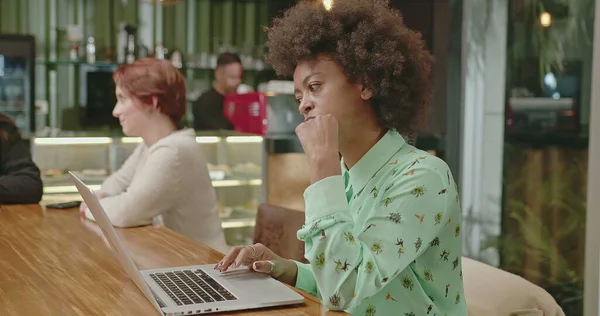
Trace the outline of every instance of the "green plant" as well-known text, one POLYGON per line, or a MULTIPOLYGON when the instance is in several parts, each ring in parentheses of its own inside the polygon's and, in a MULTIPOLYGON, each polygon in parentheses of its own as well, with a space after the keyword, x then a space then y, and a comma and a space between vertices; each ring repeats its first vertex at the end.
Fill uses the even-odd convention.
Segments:
POLYGON ((502 236, 488 241, 483 248, 497 247, 503 256, 500 268, 524 277, 544 288, 556 299, 567 315, 581 315, 583 292, 583 247, 585 239, 586 206, 585 185, 587 170, 586 151, 582 150, 575 154, 573 149, 569 156, 556 154, 557 149, 539 150, 516 148, 507 148, 507 157, 512 157, 507 163, 504 227, 502 236), (546 161, 555 159, 550 166, 544 165, 540 166, 540 161, 546 161), (536 154, 539 159, 532 159, 536 154), (531 174, 543 176, 532 177, 531 174))
POLYGON ((509 82, 514 79, 513 69, 519 62, 533 57, 538 60, 539 81, 542 86, 545 74, 551 71, 560 73, 564 69, 567 51, 576 52, 591 50, 593 40, 594 0, 520 0, 512 2, 509 32, 510 39, 507 60, 509 66, 507 76, 509 82), (539 16, 544 12, 549 12, 552 17, 551 23, 548 27, 541 25, 539 16))

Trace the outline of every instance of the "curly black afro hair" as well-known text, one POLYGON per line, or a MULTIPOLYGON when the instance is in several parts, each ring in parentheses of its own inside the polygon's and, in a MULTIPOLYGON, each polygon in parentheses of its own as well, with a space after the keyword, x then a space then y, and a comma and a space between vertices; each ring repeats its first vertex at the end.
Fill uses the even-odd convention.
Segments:
POLYGON ((370 103, 374 108, 382 127, 390 129, 394 129, 403 134, 410 134, 424 125, 432 96, 432 86, 430 74, 433 59, 425 47, 420 33, 410 30, 405 26, 400 11, 390 8, 387 0, 336 0, 332 10, 326 10, 321 1, 302 1, 289 9, 280 17, 275 19, 272 27, 267 29, 268 36, 266 61, 275 69, 278 75, 291 76, 299 62, 314 59, 321 54, 330 58, 340 66, 351 82, 361 82, 374 93, 370 103))

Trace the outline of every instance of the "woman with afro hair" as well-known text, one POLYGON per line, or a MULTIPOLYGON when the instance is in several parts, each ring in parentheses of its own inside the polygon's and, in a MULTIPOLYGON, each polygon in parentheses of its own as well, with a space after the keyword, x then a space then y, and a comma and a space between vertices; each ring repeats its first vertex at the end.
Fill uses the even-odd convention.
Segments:
POLYGON ((432 94, 430 74, 432 58, 425 48, 420 35, 404 26, 400 12, 389 8, 388 1, 380 0, 337 0, 332 8, 326 8, 319 2, 302 1, 286 11, 268 30, 268 61, 280 75, 292 75, 299 109, 306 119, 295 129, 309 162, 311 183, 305 192, 305 224, 296 234, 305 244, 306 264, 283 258, 261 244, 235 247, 214 268, 221 271, 244 265, 319 297, 329 309, 346 311, 354 315, 467 315, 461 268, 461 212, 456 184, 448 167, 442 160, 412 146, 401 136, 419 128, 426 117, 432 94))

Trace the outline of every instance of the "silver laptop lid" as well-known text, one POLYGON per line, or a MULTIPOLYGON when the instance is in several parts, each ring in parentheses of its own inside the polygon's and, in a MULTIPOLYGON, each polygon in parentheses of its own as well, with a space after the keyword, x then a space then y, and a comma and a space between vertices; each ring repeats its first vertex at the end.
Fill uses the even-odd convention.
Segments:
POLYGON ((115 252, 117 257, 124 269, 126 273, 134 282, 140 290, 159 312, 162 314, 162 310, 156 301, 150 289, 142 277, 137 267, 110 220, 104 211, 96 195, 83 182, 70 172, 68 173, 87 206, 93 215, 95 220, 100 227, 115 252))

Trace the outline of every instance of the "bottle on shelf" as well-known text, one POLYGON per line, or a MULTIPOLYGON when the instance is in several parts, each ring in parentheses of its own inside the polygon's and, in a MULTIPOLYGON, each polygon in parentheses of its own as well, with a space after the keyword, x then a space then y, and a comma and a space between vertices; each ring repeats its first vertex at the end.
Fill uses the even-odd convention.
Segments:
POLYGON ((77 25, 67 25, 67 38, 69 42, 69 56, 70 60, 75 61, 79 60, 79 49, 82 44, 83 34, 83 30, 81 26, 77 25))
POLYGON ((96 61, 96 50, 95 41, 94 37, 90 37, 92 36, 88 37, 88 41, 86 45, 87 61, 88 64, 94 64, 96 61))
POLYGON ((170 59, 170 60, 174 67, 181 70, 182 69, 184 65, 183 55, 180 50, 175 49, 172 53, 170 59))
POLYGON ((154 57, 158 59, 165 59, 165 56, 168 51, 163 45, 159 43, 159 44, 156 45, 154 51, 154 57))
POLYGON ((130 34, 128 37, 127 48, 126 63, 130 64, 134 62, 135 60, 135 48, 134 39, 133 35, 130 34))
POLYGON ((117 38, 117 46, 116 50, 117 52, 116 61, 121 64, 125 63, 126 59, 126 55, 127 37, 128 34, 126 30, 127 23, 122 21, 119 25, 119 32, 117 38))
POLYGON ((125 30, 127 33, 127 46, 125 47, 126 51, 126 63, 130 64, 134 62, 136 58, 135 54, 136 50, 135 37, 136 27, 132 25, 127 25, 125 26, 125 30))

